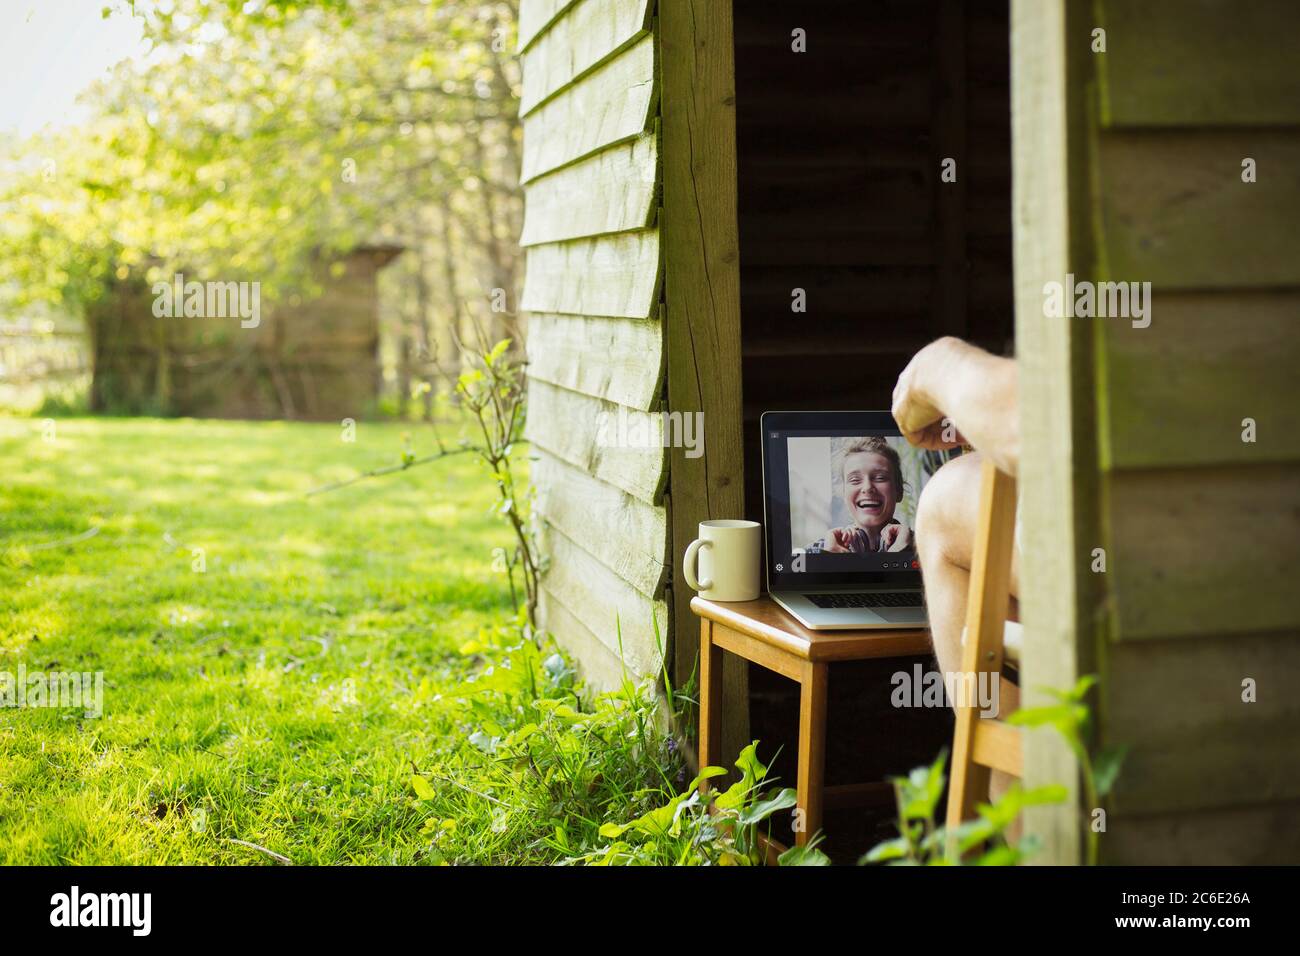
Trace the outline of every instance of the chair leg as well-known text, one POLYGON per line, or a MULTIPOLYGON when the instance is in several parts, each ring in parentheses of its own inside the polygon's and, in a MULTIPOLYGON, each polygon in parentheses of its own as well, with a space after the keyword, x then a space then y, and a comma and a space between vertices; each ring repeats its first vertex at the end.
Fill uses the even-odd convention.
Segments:
MULTIPOLYGON (((992 674, 992 680, 999 681, 1002 665, 1005 621, 1009 598, 1010 571, 1014 539, 1016 488, 1014 479, 998 470, 986 459, 982 467, 979 518, 972 554, 965 643, 962 649, 958 687, 970 680, 978 681, 980 672, 992 674)), ((988 799, 990 772, 988 767, 975 763, 973 755, 979 717, 979 703, 973 700, 955 700, 956 718, 946 821, 950 831, 963 821, 975 817, 975 804, 988 799)))
POLYGON ((803 664, 801 681, 797 784, 797 816, 796 844, 802 846, 821 828, 824 793, 824 776, 827 687, 827 664, 808 661, 803 664))
MULTIPOLYGON (((700 643, 700 702, 699 763, 701 769, 711 765, 722 765, 721 747, 723 723, 722 715, 723 697, 723 649, 712 641, 712 622, 702 617, 700 643)), ((708 789, 709 784, 706 780, 701 786, 702 790, 708 789)))

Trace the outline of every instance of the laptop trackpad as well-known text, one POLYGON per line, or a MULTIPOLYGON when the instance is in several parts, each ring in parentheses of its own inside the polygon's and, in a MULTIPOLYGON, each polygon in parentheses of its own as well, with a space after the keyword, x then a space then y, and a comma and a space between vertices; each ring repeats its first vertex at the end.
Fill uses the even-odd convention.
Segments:
POLYGON ((886 622, 898 624, 924 624, 926 620, 926 613, 923 607, 909 608, 872 608, 873 613, 886 622))

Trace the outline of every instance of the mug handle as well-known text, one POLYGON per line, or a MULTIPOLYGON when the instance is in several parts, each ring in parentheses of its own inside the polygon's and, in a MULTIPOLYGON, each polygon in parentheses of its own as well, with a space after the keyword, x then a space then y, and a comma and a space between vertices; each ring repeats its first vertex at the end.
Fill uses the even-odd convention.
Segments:
POLYGON ((691 588, 698 592, 713 588, 713 580, 698 581, 696 574, 697 555, 701 547, 712 546, 712 542, 707 540, 697 538, 690 543, 685 553, 683 563, 683 573, 686 581, 691 588))

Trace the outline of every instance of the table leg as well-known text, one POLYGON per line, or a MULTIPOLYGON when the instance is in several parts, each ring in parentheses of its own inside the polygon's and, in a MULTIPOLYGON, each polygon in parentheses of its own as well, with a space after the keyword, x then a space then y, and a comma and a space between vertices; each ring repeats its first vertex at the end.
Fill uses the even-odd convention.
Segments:
POLYGON ((809 661, 803 664, 801 680, 797 783, 796 844, 802 846, 821 828, 824 790, 824 767, 826 726, 827 664, 809 661))
MULTIPOLYGON (((721 749, 723 722, 722 714, 723 700, 723 649, 712 641, 712 622, 701 618, 700 653, 700 708, 699 761, 700 769, 712 765, 723 765, 721 749)), ((705 781, 701 789, 707 789, 709 781, 705 781)))

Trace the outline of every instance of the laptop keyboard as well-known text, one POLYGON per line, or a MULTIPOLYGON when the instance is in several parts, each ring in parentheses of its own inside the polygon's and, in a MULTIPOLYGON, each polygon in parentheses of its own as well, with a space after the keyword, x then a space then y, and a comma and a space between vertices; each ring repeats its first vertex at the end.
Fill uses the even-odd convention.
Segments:
POLYGON ((918 591, 889 591, 885 592, 867 592, 840 594, 805 594, 808 600, 821 608, 862 608, 885 607, 910 608, 923 606, 922 592, 918 591))

